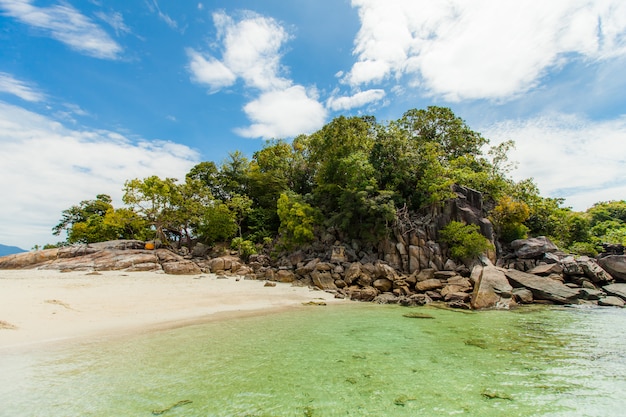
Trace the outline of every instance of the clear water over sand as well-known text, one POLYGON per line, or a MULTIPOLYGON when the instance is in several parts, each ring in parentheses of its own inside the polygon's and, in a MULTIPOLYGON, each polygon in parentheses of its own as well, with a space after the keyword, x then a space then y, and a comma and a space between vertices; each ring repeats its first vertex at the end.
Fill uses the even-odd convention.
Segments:
POLYGON ((235 318, 128 337, 68 344, 51 348, 0 353, 0 416, 452 416, 623 416, 626 410, 626 309, 532 307, 511 311, 461 312, 436 309, 358 304, 345 306, 307 307, 255 317, 235 318), (406 318, 406 313, 423 313, 433 318, 406 318))

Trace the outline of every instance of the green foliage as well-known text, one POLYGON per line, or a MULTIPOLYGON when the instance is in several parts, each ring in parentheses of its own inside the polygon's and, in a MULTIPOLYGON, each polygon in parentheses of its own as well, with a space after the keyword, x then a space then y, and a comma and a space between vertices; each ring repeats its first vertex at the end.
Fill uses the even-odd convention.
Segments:
POLYGON ((238 248, 246 241, 258 243, 281 235, 283 245, 291 247, 313 241, 319 226, 335 227, 340 239, 358 239, 374 242, 387 236, 396 219, 397 208, 404 207, 413 212, 444 204, 447 199, 457 197, 452 188, 454 184, 470 187, 483 193, 487 208, 495 206, 493 217, 500 234, 507 240, 525 236, 528 229, 532 234, 559 235, 567 245, 604 238, 621 239, 626 202, 602 203, 582 217, 561 206, 563 200, 542 198, 532 180, 516 183, 506 176, 512 167, 507 158, 513 142, 505 142, 488 149, 488 141, 447 108, 432 106, 424 110, 410 109, 398 120, 380 123, 372 117, 337 117, 315 133, 297 136, 291 143, 281 140, 270 141, 249 159, 237 150, 220 164, 202 162, 191 168, 183 184, 172 178, 151 177, 127 181, 124 188, 124 209, 114 209, 108 196, 102 195, 64 211, 62 221, 53 229, 58 233, 66 229, 70 241, 94 241, 122 237, 151 238, 155 235, 165 241, 191 242, 194 238, 211 244, 238 236, 238 248))
POLYGON ((517 239, 522 239, 527 237, 528 228, 522 223, 528 219, 530 214, 530 210, 527 204, 521 201, 517 201, 509 196, 503 196, 498 202, 496 206, 492 211, 490 217, 495 226, 501 240, 507 243, 517 239))
POLYGON ((244 240, 242 237, 237 237, 232 240, 231 244, 231 248, 237 250, 240 257, 246 262, 250 256, 250 255, 258 253, 256 247, 254 243, 248 240, 244 240))
POLYGON ((63 230, 67 230, 67 243, 89 243, 119 239, 145 239, 150 233, 147 223, 133 211, 127 208, 115 209, 111 203, 111 199, 108 195, 100 194, 93 200, 86 200, 62 212, 62 218, 59 224, 53 228, 53 234, 59 235, 63 230))
POLYGON ((440 231, 440 238, 442 242, 448 245, 451 257, 460 261, 470 260, 482 254, 490 248, 490 243, 488 239, 481 234, 477 225, 471 224, 467 224, 460 222, 452 221, 440 231))
POLYGON ((238 228, 234 215, 225 203, 216 203, 205 208, 203 215, 198 226, 197 233, 200 240, 206 243, 211 244, 221 241, 225 241, 232 238, 237 234, 238 228))
POLYGON ((626 224, 626 200, 622 200, 620 201, 615 201, 601 202, 594 204, 591 208, 587 210, 587 213, 590 217, 590 221, 592 226, 604 221, 611 220, 619 221, 626 224))
POLYGON ((579 255, 583 255, 587 256, 594 257, 598 255, 598 246, 593 243, 587 242, 575 242, 567 248, 568 252, 579 255))
POLYGON ((315 237, 314 231, 316 226, 319 222, 320 212, 309 204, 305 202, 300 195, 293 193, 283 193, 278 200, 277 205, 277 210, 280 221, 280 230, 282 242, 288 248, 313 241, 315 237))
POLYGON ((364 190, 344 190, 341 194, 339 201, 339 210, 337 215, 331 218, 333 224, 346 233, 347 237, 352 238, 362 239, 368 242, 374 242, 385 237, 389 231, 389 227, 396 218, 396 208, 393 199, 393 193, 384 191, 377 192, 371 187, 364 190))

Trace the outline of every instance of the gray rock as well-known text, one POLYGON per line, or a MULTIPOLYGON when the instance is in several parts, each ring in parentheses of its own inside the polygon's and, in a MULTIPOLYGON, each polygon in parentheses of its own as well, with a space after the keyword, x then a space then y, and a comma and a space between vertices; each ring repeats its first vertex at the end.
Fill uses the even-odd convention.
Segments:
POLYGON ((556 252, 559 249, 547 238, 543 236, 539 237, 526 239, 521 239, 511 242, 511 246, 518 258, 525 259, 541 257, 548 253, 556 252))
POLYGON ((615 283, 617 284, 612 284, 602 287, 605 292, 611 295, 619 297, 625 300, 626 300, 626 284, 622 283, 615 283))
POLYGON ((532 291, 534 299, 539 300, 548 300, 563 304, 575 303, 579 295, 579 290, 570 288, 558 281, 530 274, 512 269, 505 271, 506 276, 513 285, 517 287, 524 287, 532 291))
POLYGON ((622 299, 618 297, 612 296, 608 296, 606 297, 598 300, 598 305, 603 306, 620 307, 624 307, 625 303, 626 302, 622 299))
POLYGON ((589 300, 598 300, 606 296, 606 293, 600 290, 587 288, 582 288, 580 291, 580 295, 582 299, 589 300))
POLYGON ((531 274, 543 276, 547 276, 553 274, 559 274, 563 271, 563 267, 558 264, 555 263, 551 264, 541 264, 536 266, 527 272, 531 274))
POLYGON ((612 276, 616 280, 623 282, 626 282, 626 255, 612 255, 599 259, 599 265, 612 276))
POLYGON ((398 297, 391 293, 386 292, 379 295, 374 298, 373 302, 380 304, 397 304, 398 302, 398 297))

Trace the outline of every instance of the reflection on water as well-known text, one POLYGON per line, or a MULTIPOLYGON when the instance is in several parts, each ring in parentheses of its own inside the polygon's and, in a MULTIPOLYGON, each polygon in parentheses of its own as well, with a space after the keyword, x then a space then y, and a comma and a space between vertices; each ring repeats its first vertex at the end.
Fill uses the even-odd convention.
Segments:
POLYGON ((395 306, 360 304, 346 306, 308 307, 284 313, 210 323, 104 342, 90 343, 52 351, 0 355, 0 415, 15 416, 427 416, 453 415, 472 416, 621 416, 626 408, 626 310, 531 307, 508 312, 490 311, 470 314, 425 307, 413 310, 395 306), (435 319, 403 317, 409 311, 424 312, 435 319))

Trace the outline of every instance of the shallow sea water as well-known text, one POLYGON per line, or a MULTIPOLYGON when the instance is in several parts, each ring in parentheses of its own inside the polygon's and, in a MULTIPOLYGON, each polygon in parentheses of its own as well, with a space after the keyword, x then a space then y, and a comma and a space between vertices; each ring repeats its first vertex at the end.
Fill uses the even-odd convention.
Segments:
POLYGON ((345 306, 307 307, 253 317, 235 318, 115 339, 77 343, 40 351, 0 353, 0 416, 268 416, 593 416, 626 416, 626 309, 531 307, 509 311, 459 312, 428 307, 414 308, 361 304, 345 306), (424 313, 433 318, 406 318, 406 313, 424 313))

